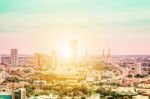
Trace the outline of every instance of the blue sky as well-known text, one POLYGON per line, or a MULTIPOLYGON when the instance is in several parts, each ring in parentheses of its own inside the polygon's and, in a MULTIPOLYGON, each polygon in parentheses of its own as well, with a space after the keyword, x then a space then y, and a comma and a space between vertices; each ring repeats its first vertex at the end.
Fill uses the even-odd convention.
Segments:
POLYGON ((50 53, 51 49, 56 49, 60 47, 60 45, 66 44, 67 41, 71 39, 75 39, 79 40, 81 53, 87 48, 91 54, 100 54, 102 49, 111 49, 113 54, 150 54, 150 46, 149 48, 150 36, 150 0, 0 0, 0 44, 6 44, 0 47, 1 53, 7 51, 11 48, 15 47, 20 49, 22 53, 32 53, 38 51, 46 53, 50 53))

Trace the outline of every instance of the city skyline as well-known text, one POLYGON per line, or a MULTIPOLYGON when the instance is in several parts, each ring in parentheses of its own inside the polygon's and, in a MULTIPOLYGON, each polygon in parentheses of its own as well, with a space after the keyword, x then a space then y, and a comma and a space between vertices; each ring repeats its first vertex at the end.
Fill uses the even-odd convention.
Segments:
POLYGON ((35 52, 40 52, 50 54, 53 49, 59 51, 65 49, 68 44, 69 40, 79 40, 79 45, 80 53, 85 54, 87 48, 88 54, 101 54, 103 49, 111 49, 111 54, 146 54, 150 55, 149 39, 150 35, 150 28, 149 30, 150 22, 150 16, 149 12, 150 8, 150 1, 148 0, 136 1, 138 0, 125 0, 119 1, 113 0, 115 1, 109 0, 108 1, 98 0, 91 1, 85 0, 72 0, 74 1, 66 0, 63 1, 59 0, 54 1, 46 0, 45 1, 39 0, 32 0, 28 1, 24 0, 15 0, 11 1, 7 0, 0 0, 0 44, 2 45, 0 48, 0 54, 5 53, 9 53, 9 49, 15 48, 19 49, 19 53, 27 54, 31 54, 35 52))

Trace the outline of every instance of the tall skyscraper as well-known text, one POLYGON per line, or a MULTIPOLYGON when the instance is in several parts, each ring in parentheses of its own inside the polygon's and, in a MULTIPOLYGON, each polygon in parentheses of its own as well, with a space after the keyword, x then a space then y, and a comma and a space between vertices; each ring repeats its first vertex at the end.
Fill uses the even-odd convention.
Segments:
POLYGON ((105 58, 105 50, 103 48, 102 57, 105 58))
POLYGON ((141 74, 142 72, 141 73, 142 64, 141 63, 137 63, 136 66, 136 74, 141 74))
POLYGON ((88 52, 86 48, 86 54, 85 52, 86 56, 85 54, 86 58, 88 56, 88 52))
POLYGON ((52 67, 53 69, 56 68, 56 63, 57 65, 56 61, 57 62, 56 60, 57 56, 56 55, 56 51, 54 49, 51 54, 52 54, 51 58, 52 56, 52 67))
POLYGON ((77 57, 78 45, 78 41, 76 40, 71 40, 70 43, 70 54, 71 62, 74 63, 76 62, 77 57))
POLYGON ((108 51, 108 56, 106 57, 111 58, 111 53, 109 48, 108 51))
POLYGON ((41 58, 39 53, 35 53, 35 57, 34 55, 35 61, 34 60, 35 64, 34 65, 38 67, 41 66, 41 58))
POLYGON ((11 66, 13 67, 18 65, 18 49, 11 49, 11 66))
POLYGON ((39 53, 35 53, 35 58, 34 56, 35 60, 34 63, 35 61, 35 66, 39 69, 45 69, 49 68, 50 64, 50 56, 43 54, 39 53))

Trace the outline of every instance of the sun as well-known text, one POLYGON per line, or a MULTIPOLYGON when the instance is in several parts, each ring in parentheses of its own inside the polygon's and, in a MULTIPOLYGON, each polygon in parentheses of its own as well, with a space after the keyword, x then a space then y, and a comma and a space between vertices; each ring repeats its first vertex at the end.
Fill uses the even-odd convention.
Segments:
POLYGON ((59 45, 58 52, 59 56, 63 58, 67 58, 67 60, 70 56, 70 51, 69 46, 68 46, 64 44, 60 46, 59 45))

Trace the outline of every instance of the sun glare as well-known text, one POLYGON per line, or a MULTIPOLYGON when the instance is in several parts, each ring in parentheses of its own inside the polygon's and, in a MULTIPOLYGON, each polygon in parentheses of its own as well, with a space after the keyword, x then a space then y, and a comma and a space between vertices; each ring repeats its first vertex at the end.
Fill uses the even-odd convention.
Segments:
POLYGON ((68 46, 66 45, 61 45, 58 49, 58 53, 60 57, 67 58, 67 60, 70 56, 70 50, 68 46))

